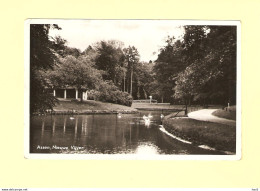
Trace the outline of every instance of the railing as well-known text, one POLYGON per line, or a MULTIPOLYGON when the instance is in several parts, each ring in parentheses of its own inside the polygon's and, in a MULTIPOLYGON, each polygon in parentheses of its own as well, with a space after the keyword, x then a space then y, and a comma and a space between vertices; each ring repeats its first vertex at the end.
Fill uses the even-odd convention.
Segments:
MULTIPOLYGON (((173 113, 168 116, 168 117, 173 118, 178 117, 182 117, 186 116, 185 114, 186 106, 184 105, 183 107, 176 110, 177 111, 173 113)), ((187 109, 187 114, 191 112, 199 110, 205 108, 202 106, 192 105, 194 106, 188 106, 187 109)))
POLYGON ((157 100, 152 99, 150 102, 150 99, 144 99, 142 100, 133 100, 133 103, 151 103, 149 102, 153 103, 157 103, 157 100))

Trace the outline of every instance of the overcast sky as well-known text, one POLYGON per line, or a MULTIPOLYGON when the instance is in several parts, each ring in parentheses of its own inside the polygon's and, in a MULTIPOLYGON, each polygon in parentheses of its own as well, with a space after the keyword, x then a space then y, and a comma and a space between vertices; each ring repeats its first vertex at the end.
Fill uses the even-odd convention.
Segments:
POLYGON ((61 30, 51 30, 49 35, 54 36, 59 35, 63 38, 67 40, 68 46, 78 48, 82 51, 86 49, 90 45, 98 41, 103 40, 118 40, 123 42, 126 48, 130 45, 134 46, 138 49, 140 56, 140 60, 143 61, 155 60, 158 54, 158 50, 165 44, 165 40, 169 34, 169 36, 181 37, 183 33, 183 28, 173 20, 65 20, 57 24, 63 29, 61 30))

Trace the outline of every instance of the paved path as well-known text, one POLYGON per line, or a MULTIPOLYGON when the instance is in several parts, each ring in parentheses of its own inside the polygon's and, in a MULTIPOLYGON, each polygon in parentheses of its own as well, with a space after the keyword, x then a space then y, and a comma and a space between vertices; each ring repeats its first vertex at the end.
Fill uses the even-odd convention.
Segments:
POLYGON ((235 120, 231 120, 217 117, 212 115, 213 112, 217 110, 218 109, 203 109, 201 110, 195 111, 188 114, 188 117, 194 119, 203 121, 207 121, 211 122, 224 124, 232 126, 236 126, 236 122, 235 120))

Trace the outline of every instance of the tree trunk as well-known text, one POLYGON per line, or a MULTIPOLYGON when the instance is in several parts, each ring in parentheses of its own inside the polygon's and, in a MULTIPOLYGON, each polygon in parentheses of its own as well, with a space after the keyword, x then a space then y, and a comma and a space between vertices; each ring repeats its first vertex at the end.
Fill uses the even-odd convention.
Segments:
POLYGON ((124 81, 123 92, 125 92, 125 71, 124 74, 124 81))
POLYGON ((138 85, 137 95, 138 101, 140 98, 140 94, 139 89, 140 89, 138 85))
POLYGON ((130 83, 130 94, 132 97, 132 81, 133 73, 133 69, 131 69, 130 83))
POLYGON ((126 92, 129 93, 129 75, 126 75, 126 92))
POLYGON ((188 111, 187 104, 188 106, 188 101, 186 99, 185 101, 185 115, 187 115, 188 111))
POLYGON ((144 98, 147 99, 147 94, 144 88, 143 87, 144 94, 144 98))
POLYGON ((83 91, 81 89, 79 90, 81 102, 83 102, 83 91))

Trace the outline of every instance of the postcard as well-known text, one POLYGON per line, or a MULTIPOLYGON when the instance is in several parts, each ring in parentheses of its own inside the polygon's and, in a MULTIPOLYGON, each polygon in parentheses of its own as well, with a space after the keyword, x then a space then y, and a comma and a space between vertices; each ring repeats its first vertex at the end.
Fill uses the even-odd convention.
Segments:
POLYGON ((207 21, 185 20, 102 20, 42 19, 27 19, 25 23, 25 138, 25 159, 115 159, 176 160, 239 160, 241 156, 241 27, 239 21, 207 21))

